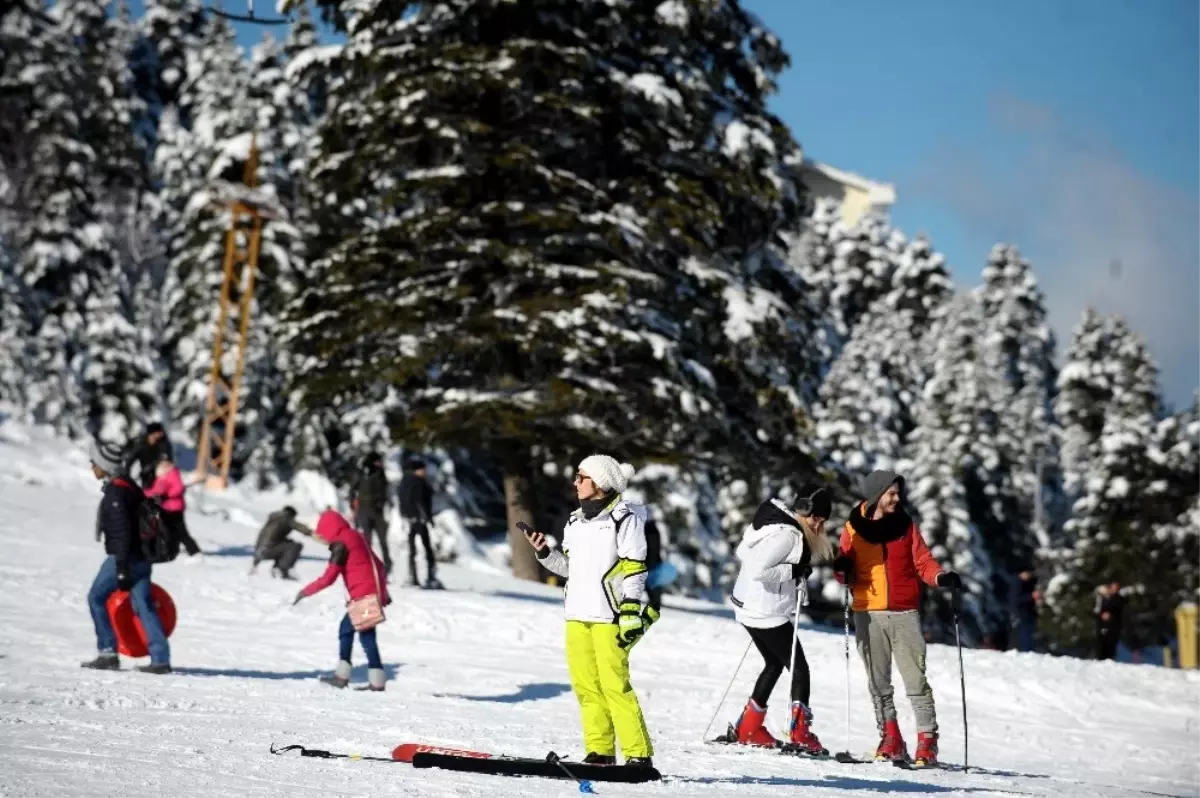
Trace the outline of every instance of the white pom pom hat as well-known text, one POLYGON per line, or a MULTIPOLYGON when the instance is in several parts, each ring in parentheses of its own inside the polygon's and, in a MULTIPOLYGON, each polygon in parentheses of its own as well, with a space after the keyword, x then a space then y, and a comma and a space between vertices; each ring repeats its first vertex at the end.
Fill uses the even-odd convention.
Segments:
POLYGON ((601 454, 593 454, 583 459, 578 468, 579 472, 590 478, 601 491, 621 493, 625 491, 629 480, 634 474, 636 470, 633 466, 627 463, 620 463, 613 457, 601 454))

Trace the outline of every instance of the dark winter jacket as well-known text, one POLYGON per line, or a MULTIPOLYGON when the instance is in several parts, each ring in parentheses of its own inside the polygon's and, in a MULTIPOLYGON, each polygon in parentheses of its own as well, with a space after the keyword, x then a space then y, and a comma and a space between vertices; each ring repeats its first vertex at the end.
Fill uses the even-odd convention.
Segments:
POLYGON ((661 537, 654 519, 648 519, 644 526, 647 545, 646 568, 651 571, 662 563, 661 554, 661 537))
POLYGON ((356 517, 371 516, 383 516, 388 503, 388 488, 386 476, 382 468, 371 468, 360 475, 352 490, 352 498, 356 512, 356 517))
POLYGON ((1018 578, 1013 587, 1013 597, 1012 602, 1014 614, 1018 620, 1032 620, 1036 619, 1038 612, 1036 601, 1034 597, 1037 587, 1035 579, 1023 580, 1018 578))
POLYGON ((1101 598, 1096 611, 1096 618, 1101 633, 1108 635, 1115 634, 1119 635, 1122 627, 1125 600, 1119 593, 1101 598), (1107 620, 1103 616, 1104 612, 1109 614, 1107 620))
POLYGON ((136 462, 140 468, 138 478, 144 487, 151 485, 155 477, 155 468, 164 455, 174 460, 172 444, 167 436, 163 435, 153 444, 149 442, 145 436, 136 439, 130 444, 126 461, 126 469, 132 473, 131 468, 136 462))
POLYGON ((400 511, 404 518, 430 524, 432 518, 432 503, 433 491, 426 478, 408 472, 401 480, 398 491, 399 495, 400 511))
POLYGON ((105 552, 115 557, 119 572, 123 572, 128 563, 144 560, 139 529, 139 507, 144 499, 141 489, 126 477, 116 477, 106 483, 97 516, 98 531, 104 540, 105 552))
POLYGON ((259 533, 255 546, 255 556, 260 558, 263 551, 277 545, 287 539, 290 532, 294 531, 312 537, 312 530, 295 520, 295 516, 285 510, 280 510, 270 515, 259 533))

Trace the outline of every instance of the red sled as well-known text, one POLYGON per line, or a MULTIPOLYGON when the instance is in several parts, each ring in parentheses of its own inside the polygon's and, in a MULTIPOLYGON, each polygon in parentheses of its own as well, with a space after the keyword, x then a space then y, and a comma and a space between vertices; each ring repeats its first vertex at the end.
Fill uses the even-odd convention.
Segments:
MULTIPOLYGON (((106 607, 117 641, 119 653, 127 657, 135 658, 147 656, 149 652, 147 638, 143 627, 134 610, 129 592, 118 590, 111 594, 107 600, 106 607)), ((176 608, 170 595, 161 586, 151 583, 151 598, 166 636, 170 637, 176 625, 177 616, 176 608)))
POLYGON ((493 756, 488 753, 450 748, 417 743, 407 743, 396 746, 392 753, 393 760, 402 762, 411 763, 415 755, 419 753, 430 753, 481 759, 489 759, 493 756))

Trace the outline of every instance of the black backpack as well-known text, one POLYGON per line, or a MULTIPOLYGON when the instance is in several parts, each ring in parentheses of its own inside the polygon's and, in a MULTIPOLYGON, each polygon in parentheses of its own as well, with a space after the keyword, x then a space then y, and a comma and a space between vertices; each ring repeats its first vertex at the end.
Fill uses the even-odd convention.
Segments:
POLYGON ((153 500, 145 499, 139 504, 137 513, 139 532, 143 553, 147 561, 152 564, 165 563, 174 560, 179 550, 179 541, 175 540, 165 520, 161 506, 153 500))

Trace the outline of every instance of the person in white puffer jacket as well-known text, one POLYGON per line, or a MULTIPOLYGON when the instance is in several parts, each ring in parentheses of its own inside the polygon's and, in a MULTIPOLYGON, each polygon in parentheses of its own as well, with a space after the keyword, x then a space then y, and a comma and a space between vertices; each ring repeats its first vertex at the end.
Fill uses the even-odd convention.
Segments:
POLYGON ((567 660, 571 681, 579 703, 587 753, 583 761, 592 764, 616 765, 616 742, 619 738, 626 765, 652 767, 652 744, 638 699, 629 680, 629 651, 659 615, 656 608, 646 606, 647 546, 645 531, 646 508, 621 499, 634 468, 606 455, 590 455, 580 463, 574 484, 580 504, 565 526, 561 551, 550 547, 543 534, 522 527, 544 568, 568 580, 565 603, 567 660))
POLYGON ((732 598, 736 620, 746 628, 765 662, 751 697, 736 724, 731 727, 727 742, 773 747, 780 743, 763 726, 769 697, 785 667, 792 672, 791 699, 787 743, 803 752, 818 754, 827 753, 811 729, 809 668, 793 625, 811 566, 831 561, 837 552, 825 533, 825 524, 833 510, 829 492, 819 485, 802 486, 791 504, 774 497, 760 505, 735 554, 741 563, 732 598))

